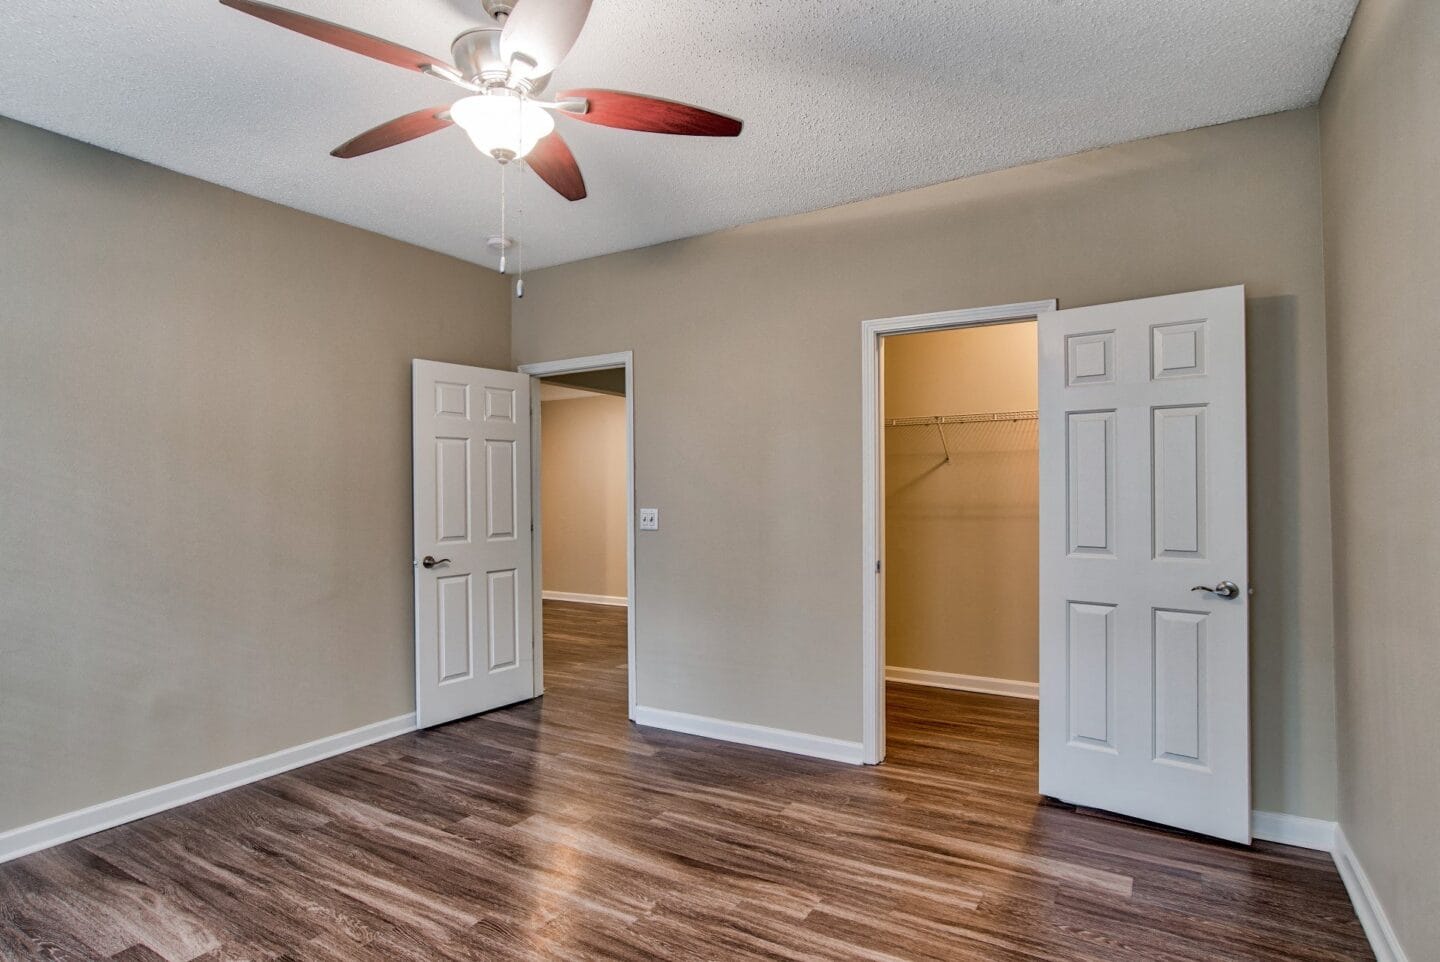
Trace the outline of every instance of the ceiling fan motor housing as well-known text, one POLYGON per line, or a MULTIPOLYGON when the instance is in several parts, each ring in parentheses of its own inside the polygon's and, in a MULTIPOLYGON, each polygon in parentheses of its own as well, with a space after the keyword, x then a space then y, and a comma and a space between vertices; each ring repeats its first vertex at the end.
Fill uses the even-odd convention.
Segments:
POLYGON ((491 22, 462 33, 452 42, 451 53, 455 67, 467 81, 482 87, 506 86, 527 94, 539 93, 548 82, 549 77, 524 78, 512 72, 509 65, 500 55, 500 39, 502 28, 499 22, 491 22))
POLYGON ((485 86, 504 83, 509 74, 507 66, 501 58, 499 50, 500 24, 480 26, 460 34, 452 43, 451 52, 456 69, 470 82, 485 86))

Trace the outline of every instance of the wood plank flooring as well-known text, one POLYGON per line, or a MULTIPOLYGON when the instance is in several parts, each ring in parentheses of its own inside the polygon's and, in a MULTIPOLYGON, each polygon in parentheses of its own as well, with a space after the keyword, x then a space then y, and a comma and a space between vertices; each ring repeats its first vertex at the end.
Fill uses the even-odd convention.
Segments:
POLYGON ((1042 804, 1035 796, 1035 705, 1026 701, 896 685, 889 687, 889 759, 883 767, 853 767, 635 727, 625 720, 625 610, 546 602, 547 695, 540 700, 388 741, 0 866, 0 958, 221 960, 789 959, 850 960, 1347 960, 1372 958, 1340 881, 1327 856, 1262 843, 1249 850, 1042 804))

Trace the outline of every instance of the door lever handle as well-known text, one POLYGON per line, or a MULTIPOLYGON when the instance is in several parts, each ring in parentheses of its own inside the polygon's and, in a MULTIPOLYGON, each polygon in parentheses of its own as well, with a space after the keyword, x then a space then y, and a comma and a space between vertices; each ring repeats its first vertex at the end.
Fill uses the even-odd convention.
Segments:
POLYGON ((1214 586, 1198 585, 1191 588, 1191 591, 1201 591, 1210 592, 1222 598, 1232 598, 1236 597, 1240 594, 1240 590, 1234 582, 1226 580, 1218 583, 1214 586))
POLYGON ((450 563, 451 559, 447 558, 436 559, 432 556, 427 555, 421 562, 424 568, 429 569, 442 565, 450 563))

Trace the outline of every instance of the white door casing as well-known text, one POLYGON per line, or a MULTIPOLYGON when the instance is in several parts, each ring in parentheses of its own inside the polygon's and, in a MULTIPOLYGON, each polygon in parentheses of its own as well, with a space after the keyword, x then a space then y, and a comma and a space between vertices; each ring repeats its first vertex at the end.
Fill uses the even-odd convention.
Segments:
POLYGON ((531 487, 530 377, 520 374, 417 359, 412 364, 416 682, 416 726, 426 727, 534 697, 532 620, 534 587, 531 560, 531 487))
POLYGON ((885 685, 884 578, 881 551, 884 544, 883 411, 883 345, 887 336, 1029 320, 1057 309, 1052 299, 868 320, 861 323, 861 464, 862 484, 861 593, 862 757, 865 764, 878 764, 885 758, 885 685))
MULTIPOLYGON (((542 408, 535 385, 539 379, 560 375, 623 368, 625 375, 626 431, 627 564, 627 659, 628 717, 633 721, 636 715, 638 693, 636 682, 639 662, 636 640, 640 606, 637 599, 636 561, 635 452, 635 402, 633 352, 625 351, 616 353, 520 364, 518 370, 532 378, 532 491, 536 494, 532 506, 532 565, 534 583, 543 589, 543 505, 541 500, 542 408)), ((538 696, 544 692, 543 673, 544 638, 543 590, 536 590, 533 610, 534 656, 534 692, 538 696)))
POLYGON ((1245 843, 1250 841, 1247 516, 1244 289, 1239 286, 1053 312, 1039 317, 1040 502, 1040 792, 1054 798, 1245 843), (1191 588, 1223 582, 1238 586, 1234 598, 1191 588))

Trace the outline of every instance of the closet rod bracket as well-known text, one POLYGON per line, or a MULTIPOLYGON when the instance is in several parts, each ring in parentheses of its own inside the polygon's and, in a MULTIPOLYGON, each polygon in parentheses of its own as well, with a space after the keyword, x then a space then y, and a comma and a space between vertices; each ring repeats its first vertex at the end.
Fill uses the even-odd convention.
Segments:
POLYGON ((945 455, 943 464, 951 464, 951 456, 948 447, 948 443, 944 433, 942 420, 938 415, 934 419, 934 424, 939 435, 945 455))

